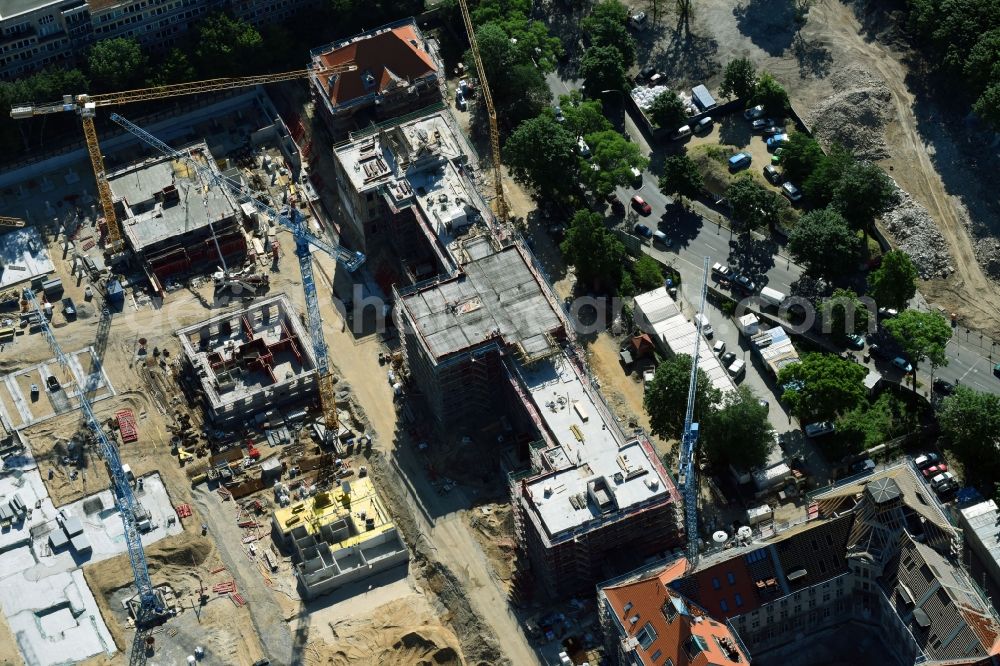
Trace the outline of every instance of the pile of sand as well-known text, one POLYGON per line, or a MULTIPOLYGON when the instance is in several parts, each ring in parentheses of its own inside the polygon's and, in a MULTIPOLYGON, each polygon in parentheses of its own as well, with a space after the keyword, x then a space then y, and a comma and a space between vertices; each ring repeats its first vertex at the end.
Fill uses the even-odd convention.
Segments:
POLYGON ((813 111, 808 121, 816 138, 826 146, 838 143, 852 151, 859 159, 879 160, 889 156, 885 138, 885 128, 893 114, 892 96, 885 82, 860 65, 853 63, 833 74, 830 80, 835 92, 813 111))

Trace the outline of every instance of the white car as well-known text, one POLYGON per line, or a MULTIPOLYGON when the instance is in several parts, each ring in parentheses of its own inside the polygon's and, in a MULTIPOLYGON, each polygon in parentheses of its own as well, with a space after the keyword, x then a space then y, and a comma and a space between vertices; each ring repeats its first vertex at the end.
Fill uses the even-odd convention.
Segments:
POLYGON ((954 479, 954 475, 950 472, 944 472, 935 476, 931 479, 930 484, 934 489, 938 488, 947 482, 954 479))

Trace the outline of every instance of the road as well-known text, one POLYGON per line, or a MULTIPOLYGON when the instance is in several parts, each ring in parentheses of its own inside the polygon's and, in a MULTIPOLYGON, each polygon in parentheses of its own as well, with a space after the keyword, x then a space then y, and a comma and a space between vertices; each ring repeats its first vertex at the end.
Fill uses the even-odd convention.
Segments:
MULTIPOLYGON (((633 195, 642 196, 651 206, 652 214, 639 220, 654 230, 658 224, 674 240, 674 247, 666 251, 644 245, 644 251, 681 272, 682 284, 696 285, 701 283, 703 257, 708 256, 711 260, 738 266, 761 286, 768 286, 786 294, 791 293, 791 285, 802 275, 802 268, 780 253, 767 258, 758 250, 749 261, 745 252, 736 250, 734 241, 740 239, 730 229, 722 216, 699 202, 693 202, 691 213, 682 215, 672 199, 659 192, 657 175, 647 169, 639 188, 618 188, 617 195, 626 206, 633 195)), ((978 391, 1000 394, 1000 380, 993 372, 994 365, 1000 361, 1000 355, 980 342, 979 334, 959 327, 946 349, 948 365, 935 369, 933 376, 966 386, 978 391)), ((625 131, 648 157, 655 152, 629 114, 625 115, 625 131)), ((580 81, 564 81, 554 72, 545 77, 555 98, 579 87, 580 81)), ((927 393, 931 384, 930 366, 924 362, 918 370, 918 378, 927 393)), ((759 248, 764 244, 764 237, 755 234, 755 246, 759 248)), ((917 307, 925 307, 919 293, 914 302, 917 307)), ((697 294, 686 294, 693 303, 697 294)))

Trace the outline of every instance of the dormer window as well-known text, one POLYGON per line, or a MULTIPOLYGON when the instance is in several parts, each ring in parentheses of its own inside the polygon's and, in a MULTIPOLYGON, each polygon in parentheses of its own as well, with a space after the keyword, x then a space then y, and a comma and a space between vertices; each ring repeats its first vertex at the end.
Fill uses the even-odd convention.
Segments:
POLYGON ((375 88, 376 84, 376 80, 374 76, 370 70, 366 69, 361 75, 361 79, 364 87, 367 92, 375 88))

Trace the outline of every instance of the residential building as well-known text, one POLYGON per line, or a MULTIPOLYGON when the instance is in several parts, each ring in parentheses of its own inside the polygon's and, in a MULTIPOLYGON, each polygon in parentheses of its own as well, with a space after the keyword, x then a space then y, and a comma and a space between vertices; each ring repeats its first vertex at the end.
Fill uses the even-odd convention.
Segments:
POLYGON ((443 66, 435 41, 424 37, 413 18, 385 25, 362 34, 313 49, 311 55, 313 67, 320 68, 353 63, 358 67, 354 71, 312 78, 313 91, 317 109, 334 137, 341 137, 350 129, 364 126, 372 121, 379 122, 411 111, 415 111, 441 99, 441 90, 443 66))
MULTIPOLYGON (((758 664, 803 665, 835 660, 857 663, 899 664, 938 663, 982 666, 997 664, 1000 653, 1000 620, 961 566, 958 532, 952 528, 930 491, 909 465, 900 465, 870 476, 814 493, 804 522, 767 539, 705 555, 682 575, 675 570, 655 573, 670 578, 665 584, 721 622, 726 622, 758 664), (864 644, 865 655, 854 651, 864 644), (850 634, 852 641, 844 643, 843 636, 850 634)), ((628 639, 610 622, 609 645, 628 639)), ((607 590, 623 584, 621 579, 603 586, 598 598, 607 606, 607 590)), ((641 571, 624 580, 648 578, 651 572, 641 571)))

